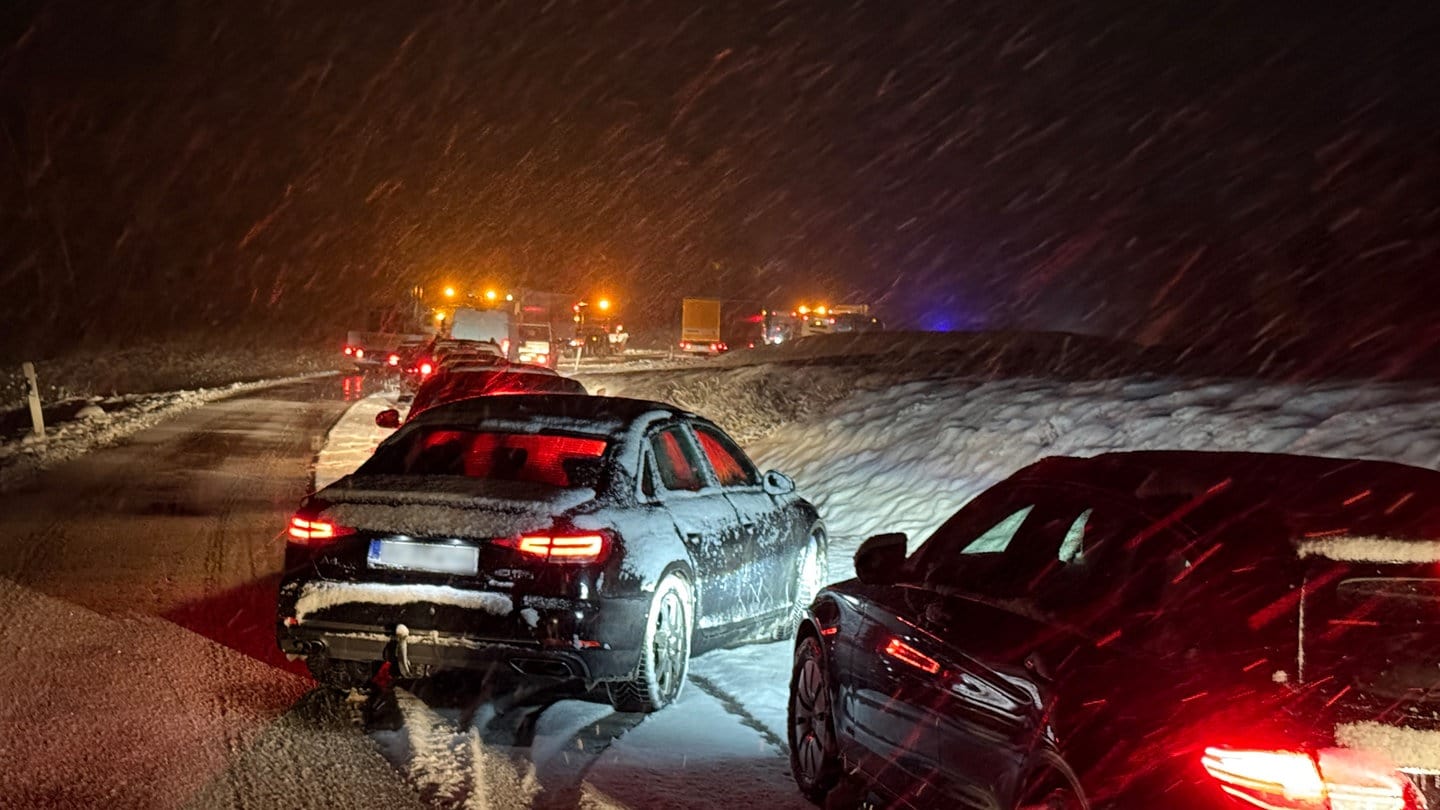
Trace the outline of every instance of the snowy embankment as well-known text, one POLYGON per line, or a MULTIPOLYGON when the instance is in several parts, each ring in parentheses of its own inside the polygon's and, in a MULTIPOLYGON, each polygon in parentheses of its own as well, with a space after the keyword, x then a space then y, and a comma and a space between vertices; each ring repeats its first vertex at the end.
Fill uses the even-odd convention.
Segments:
POLYGON ((988 357, 958 348, 962 335, 914 354, 898 335, 888 347, 876 335, 868 343, 869 353, 823 354, 824 343, 797 348, 796 354, 769 353, 770 361, 746 366, 739 354, 706 369, 582 375, 588 387, 617 395, 661 397, 709 416, 737 435, 761 467, 779 469, 795 478, 801 492, 817 504, 832 536, 830 578, 852 576, 852 554, 864 537, 884 531, 906 531, 915 545, 975 494, 1031 462, 1050 455, 1092 455, 1110 451, 1164 449, 1264 451, 1389 460, 1440 469, 1440 420, 1435 419, 1440 388, 1412 383, 1336 382, 1293 383, 1158 375, 1151 357, 1117 357, 1087 380, 1074 372, 1095 359, 1096 347, 1033 344, 1021 352, 1010 346, 988 357))
POLYGON ((47 425, 45 442, 35 442, 22 433, 0 438, 0 493, 40 471, 116 442, 186 411, 225 397, 327 375, 334 372, 316 372, 301 375, 207 388, 159 393, 96 398, 77 408, 68 420, 47 425))

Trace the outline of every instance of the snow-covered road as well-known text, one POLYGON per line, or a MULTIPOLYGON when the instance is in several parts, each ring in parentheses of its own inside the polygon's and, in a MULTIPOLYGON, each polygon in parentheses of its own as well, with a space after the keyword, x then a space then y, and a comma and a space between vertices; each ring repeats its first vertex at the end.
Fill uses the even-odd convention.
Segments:
MULTIPOLYGON (((730 651, 716 651, 695 661, 698 676, 674 709, 649 717, 615 714, 608 705, 575 699, 513 703, 514 693, 477 694, 463 686, 417 695, 399 689, 390 705, 354 704, 320 689, 273 646, 274 598, 283 555, 282 521, 309 486, 316 455, 342 414, 355 426, 373 418, 374 403, 358 378, 330 378, 245 394, 197 407, 114 446, 49 470, 24 490, 8 494, 0 517, 0 745, 0 806, 35 807, 412 807, 718 807, 739 801, 766 807, 807 807, 792 787, 773 715, 759 723, 722 677, 705 678, 730 651)), ((774 704, 784 685, 761 692, 774 704)))

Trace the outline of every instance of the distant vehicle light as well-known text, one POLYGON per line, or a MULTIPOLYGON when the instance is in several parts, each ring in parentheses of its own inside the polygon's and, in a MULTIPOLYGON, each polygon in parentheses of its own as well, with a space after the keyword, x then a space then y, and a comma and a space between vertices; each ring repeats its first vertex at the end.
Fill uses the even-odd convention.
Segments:
POLYGON ((821 316, 825 316, 828 311, 826 306, 820 306, 815 309, 816 314, 821 316))
POLYGON ((343 352, 345 355, 349 356, 353 355, 355 350, 354 347, 348 345, 344 347, 343 352))
POLYGON ((603 311, 607 311, 611 306, 611 302, 607 299, 602 298, 597 302, 597 306, 599 310, 603 311))
POLYGON ((549 357, 545 354, 540 354, 535 356, 535 362, 542 365, 547 363, 549 357))
POLYGON ((499 295, 493 290, 486 290, 484 294, 486 299, 489 301, 496 301, 499 295))
POLYGON ((892 637, 882 651, 888 656, 932 675, 940 673, 940 665, 936 660, 926 655, 899 638, 892 637))
POLYGON ((443 293, 446 298, 452 298, 455 296, 456 292, 454 288, 450 286, 444 287, 443 293))
POLYGON ((363 348, 356 348, 354 354, 357 359, 363 359, 365 355, 365 352, 363 348))
POLYGON ((808 306, 801 306, 795 311, 800 315, 808 315, 811 311, 808 306))
POLYGON ((429 362, 422 362, 419 367, 419 371, 422 376, 426 376, 432 373, 434 369, 433 365, 429 362))
POLYGON ((387 361, 390 366, 398 366, 399 362, 399 354, 392 354, 388 357, 387 361))
POLYGON ((510 342, 509 338, 504 338, 501 342, 501 350, 502 354, 508 357, 509 353, 510 346, 510 342))

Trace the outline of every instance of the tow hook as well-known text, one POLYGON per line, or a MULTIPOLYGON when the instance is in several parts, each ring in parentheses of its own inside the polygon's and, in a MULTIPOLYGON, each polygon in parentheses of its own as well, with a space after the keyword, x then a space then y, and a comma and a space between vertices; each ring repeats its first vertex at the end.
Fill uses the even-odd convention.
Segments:
POLYGON ((403 624, 398 624, 395 629, 394 636, 396 666, 400 676, 407 679, 417 677, 418 673, 412 670, 408 657, 408 650, 409 628, 403 624))

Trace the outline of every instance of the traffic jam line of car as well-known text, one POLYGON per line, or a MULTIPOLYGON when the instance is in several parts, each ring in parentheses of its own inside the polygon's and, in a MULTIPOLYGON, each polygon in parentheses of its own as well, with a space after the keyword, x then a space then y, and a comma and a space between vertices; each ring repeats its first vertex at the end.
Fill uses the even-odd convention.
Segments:
MULTIPOLYGON (((822 517, 780 472, 761 473, 732 439, 705 418, 661 403, 588 395, 552 372, 470 360, 421 373, 408 416, 384 411, 376 424, 398 428, 359 469, 308 496, 291 519, 276 631, 280 649, 303 660, 320 683, 343 689, 460 670, 600 696, 618 713, 653 712, 677 701, 697 649, 791 638, 795 649, 784 747, 800 791, 815 802, 849 789, 873 805, 1022 808, 1232 807, 1415 810, 1440 797, 1436 657, 1440 652, 1440 473, 1396 464, 1253 453, 1153 452, 1048 459, 1021 470, 968 503, 910 555, 904 534, 872 536, 855 555, 856 578, 824 587, 828 546, 822 517)), ((743 719, 741 704, 698 676, 698 685, 743 719)))

